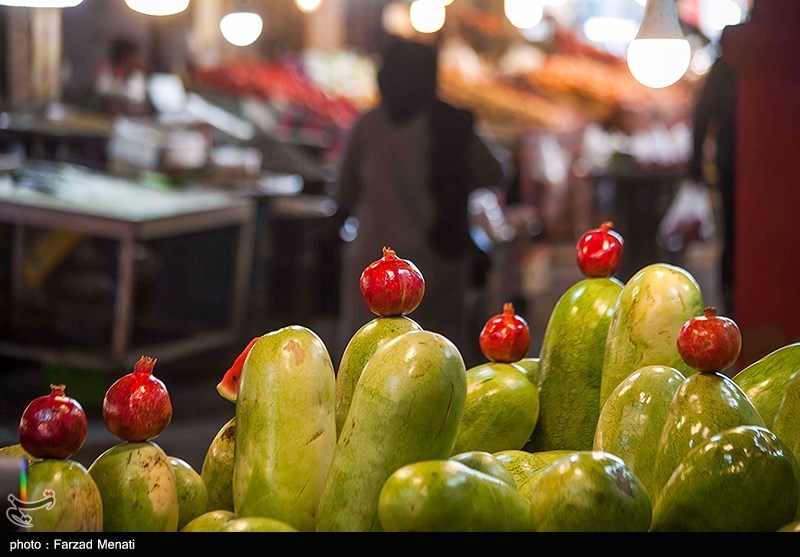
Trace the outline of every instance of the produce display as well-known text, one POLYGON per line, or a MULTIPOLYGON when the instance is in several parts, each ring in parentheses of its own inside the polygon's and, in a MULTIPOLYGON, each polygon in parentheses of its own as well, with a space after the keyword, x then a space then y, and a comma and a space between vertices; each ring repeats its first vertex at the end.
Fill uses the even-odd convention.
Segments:
POLYGON ((340 96, 332 96, 327 94, 306 74, 301 65, 288 60, 278 61, 249 61, 243 60, 216 67, 199 70, 196 75, 197 84, 238 96, 251 96, 299 110, 307 119, 304 125, 316 127, 334 126, 341 129, 349 129, 359 113, 359 109, 350 101, 340 96))
POLYGON ((152 442, 169 424, 173 409, 165 385, 152 375, 156 360, 144 357, 108 390, 103 405, 105 425, 123 442, 105 451, 88 470, 70 458, 81 448, 86 432, 84 410, 59 387, 29 404, 20 421, 20 444, 0 449, 0 456, 29 460, 29 496, 55 499, 52 511, 33 525, 39 531, 175 532, 416 531, 800 531, 800 344, 787 345, 744 369, 733 380, 722 373, 740 356, 741 336, 735 322, 704 306, 696 281, 686 270, 661 263, 644 268, 624 285, 612 277, 621 258, 622 239, 607 224, 584 235, 577 245, 577 261, 587 278, 568 289, 551 313, 540 358, 528 357, 528 324, 509 306, 488 322, 478 341, 488 361, 467 371, 458 348, 448 338, 425 329, 407 316, 424 301, 424 280, 419 269, 390 250, 366 269, 361 285, 365 302, 378 316, 353 335, 336 373, 325 344, 311 329, 290 325, 256 338, 245 347, 217 388, 221 396, 235 403, 235 416, 222 426, 209 447, 200 474, 152 442))
POLYGON ((513 133, 518 134, 531 129, 542 129, 560 133, 574 131, 586 123, 587 119, 571 106, 559 103, 529 90, 523 90, 506 81, 491 79, 469 80, 459 73, 451 70, 441 70, 439 78, 440 92, 444 100, 458 107, 473 111, 480 122, 488 128, 495 130, 509 130, 513 133))

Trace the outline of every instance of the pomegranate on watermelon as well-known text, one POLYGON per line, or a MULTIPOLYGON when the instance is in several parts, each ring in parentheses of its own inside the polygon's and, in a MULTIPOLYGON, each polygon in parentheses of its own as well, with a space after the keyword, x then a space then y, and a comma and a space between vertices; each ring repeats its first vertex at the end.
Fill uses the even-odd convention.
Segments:
POLYGON ((261 337, 256 337, 250 341, 243 351, 239 355, 225 374, 217 386, 217 390, 220 395, 227 400, 232 402, 236 402, 238 394, 239 382, 245 361, 252 347, 259 341, 261 337))
POLYGON ((133 373, 121 377, 108 390, 103 401, 103 415, 107 428, 117 437, 125 441, 140 442, 157 437, 169 424, 172 417, 172 406, 168 392, 163 382, 152 375, 157 359, 142 356, 135 365, 133 373))
POLYGON ((20 444, 32 456, 43 459, 67 459, 76 454, 83 444, 87 433, 87 418, 81 405, 73 398, 66 396, 64 385, 51 385, 51 391, 49 395, 36 398, 28 406, 23 413, 19 427, 20 444))
POLYGON ((422 301, 425 290, 425 282, 421 272, 411 261, 399 258, 391 248, 383 247, 383 258, 370 264, 363 272, 360 279, 360 290, 367 305, 374 314, 386 317, 407 315, 414 311, 422 301))
POLYGON ((480 334, 479 341, 481 350, 485 357, 494 362, 511 363, 521 360, 527 353, 530 343, 530 331, 527 322, 521 317, 516 314, 512 303, 505 303, 503 309, 503 313, 497 315, 488 320, 480 334))
POLYGON ((619 266, 621 261, 623 250, 623 237, 613 229, 613 223, 605 222, 597 229, 590 230, 583 234, 577 245, 577 261, 581 271, 589 278, 602 278, 612 276, 619 266))
POLYGON ((716 309, 712 307, 707 307, 702 316, 695 317, 687 321, 680 330, 677 339, 677 346, 679 354, 686 364, 703 373, 713 373, 720 372, 733 365, 740 353, 742 340, 740 330, 734 321, 726 317, 719 316, 716 309))

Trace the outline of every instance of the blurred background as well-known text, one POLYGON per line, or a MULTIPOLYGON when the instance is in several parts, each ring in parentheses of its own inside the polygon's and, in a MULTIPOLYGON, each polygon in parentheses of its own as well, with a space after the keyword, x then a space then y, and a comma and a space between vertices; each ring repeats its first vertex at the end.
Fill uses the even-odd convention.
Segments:
POLYGON ((666 47, 642 62, 633 56, 632 42, 640 31, 646 0, 160 0, 0 1, 0 312, 0 445, 16 443, 18 419, 30 399, 47 393, 49 383, 62 383, 85 407, 90 420, 89 439, 77 459, 87 464, 114 441, 102 424, 100 407, 105 389, 143 354, 160 358, 155 373, 167 384, 173 400, 174 422, 158 442, 199 469, 212 436, 233 415, 235 407, 218 396, 214 387, 250 338, 289 324, 307 325, 324 339, 336 367, 344 347, 339 328, 343 289, 359 287, 341 282, 343 256, 359 233, 359 221, 338 207, 339 166, 354 122, 380 102, 377 74, 384 49, 399 38, 430 44, 438 53, 438 93, 446 103, 473 112, 477 133, 502 166, 504 179, 471 192, 468 205, 470 236, 481 256, 473 261, 464 300, 464 340, 458 345, 468 366, 481 362, 477 339, 484 321, 511 300, 533 329, 531 356, 537 356, 550 313, 561 294, 582 276, 575 262, 575 242, 583 232, 611 219, 625 239, 625 256, 617 277, 624 282, 647 263, 666 262, 686 267, 700 283, 707 303, 736 318, 745 336, 740 366, 800 337, 797 231, 792 225, 800 207, 800 107, 800 69, 791 53, 799 53, 800 3, 776 0, 649 0, 675 8, 683 49, 673 57, 666 47), (724 263, 723 253, 735 240, 736 250, 724 263), (723 52, 727 69, 714 70, 723 52))

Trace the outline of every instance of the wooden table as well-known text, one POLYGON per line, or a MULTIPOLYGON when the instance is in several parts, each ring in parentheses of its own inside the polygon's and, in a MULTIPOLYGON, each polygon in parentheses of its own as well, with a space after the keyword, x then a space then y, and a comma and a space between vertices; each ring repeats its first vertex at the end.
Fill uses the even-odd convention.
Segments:
POLYGON ((220 192, 201 189, 177 192, 145 188, 109 176, 101 188, 102 176, 91 174, 93 183, 81 185, 75 182, 49 193, 15 186, 9 180, 0 184, 0 222, 13 226, 13 242, 11 252, 12 300, 16 300, 24 285, 22 271, 25 249, 25 232, 27 227, 75 232, 92 237, 118 241, 114 322, 108 352, 100 353, 78 349, 63 350, 44 344, 34 345, 0 339, 0 354, 30 360, 104 370, 114 366, 130 367, 142 353, 154 353, 162 360, 172 360, 237 341, 244 319, 253 255, 255 206, 252 200, 220 192), (223 327, 146 347, 131 347, 132 327, 135 308, 135 249, 137 242, 173 237, 228 227, 238 227, 237 248, 231 255, 234 259, 229 320, 223 327))

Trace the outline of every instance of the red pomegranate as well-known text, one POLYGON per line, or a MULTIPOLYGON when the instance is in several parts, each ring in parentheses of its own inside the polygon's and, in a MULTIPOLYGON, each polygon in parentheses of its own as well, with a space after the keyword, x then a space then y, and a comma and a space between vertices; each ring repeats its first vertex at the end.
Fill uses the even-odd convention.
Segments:
POLYGON ((707 307, 702 316, 695 317, 687 321, 680 330, 677 339, 677 347, 680 355, 686 364, 703 373, 714 373, 722 371, 733 365, 739 355, 741 347, 741 334, 739 328, 733 320, 717 315, 717 310, 712 307, 707 307))
POLYGON ((425 290, 425 281, 419 269, 410 261, 397 257, 395 252, 391 248, 383 247, 383 258, 370 264, 363 272, 360 279, 360 287, 362 295, 369 309, 376 315, 390 317, 410 314, 418 307, 422 300, 425 290))
POLYGON ((49 395, 36 398, 28 406, 23 413, 19 427, 19 436, 22 447, 35 458, 66 459, 76 454, 83 444, 87 433, 87 419, 83 408, 76 400, 65 395, 65 385, 51 385, 51 391, 49 395))
POLYGON ((527 322, 521 317, 516 314, 512 303, 505 303, 503 309, 503 313, 496 315, 487 321, 480 334, 479 341, 481 350, 485 357, 492 361, 497 362, 509 363, 518 361, 526 356, 530 343, 530 332, 527 322))
POLYGON ((587 277, 594 278, 610 277, 619 267, 623 251, 623 239, 621 235, 613 230, 613 223, 605 222, 597 229, 590 230, 583 234, 577 245, 577 261, 581 270, 587 277))
POLYGON ((172 406, 168 392, 163 382, 152 375, 157 359, 142 356, 135 366, 133 373, 121 377, 108 390, 103 401, 103 415, 106 425, 112 434, 124 441, 139 442, 154 438, 162 432, 169 425, 172 415, 172 406))

